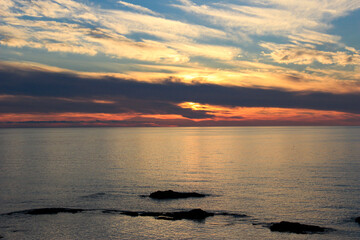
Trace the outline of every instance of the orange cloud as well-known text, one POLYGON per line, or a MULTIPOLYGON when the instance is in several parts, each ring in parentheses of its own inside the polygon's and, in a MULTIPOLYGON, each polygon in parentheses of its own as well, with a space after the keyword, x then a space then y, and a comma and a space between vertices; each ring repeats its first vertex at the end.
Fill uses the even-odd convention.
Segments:
POLYGON ((265 125, 339 125, 360 125, 360 114, 354 114, 335 111, 325 111, 305 109, 279 108, 245 107, 230 107, 218 106, 189 102, 180 103, 179 107, 191 109, 195 111, 205 111, 211 113, 214 117, 199 119, 192 119, 174 114, 150 114, 126 113, 122 114, 86 113, 65 113, 43 114, 0 114, 0 127, 50 127, 89 126, 93 127, 108 126, 160 126, 164 127, 179 126, 250 126, 254 125, 258 126, 265 125))
MULTIPOLYGON (((291 124, 292 123, 302 122, 310 124, 318 124, 330 122, 343 122, 344 125, 346 121, 356 120, 358 125, 360 122, 360 114, 352 114, 336 111, 329 111, 306 109, 284 108, 247 107, 230 107, 218 106, 189 102, 185 102, 178 105, 183 108, 189 108, 193 110, 200 110, 208 112, 215 116, 212 120, 219 121, 227 121, 231 122, 236 120, 241 122, 262 121, 282 122, 287 121, 291 124)), ((205 121, 203 119, 195 121, 205 121)))

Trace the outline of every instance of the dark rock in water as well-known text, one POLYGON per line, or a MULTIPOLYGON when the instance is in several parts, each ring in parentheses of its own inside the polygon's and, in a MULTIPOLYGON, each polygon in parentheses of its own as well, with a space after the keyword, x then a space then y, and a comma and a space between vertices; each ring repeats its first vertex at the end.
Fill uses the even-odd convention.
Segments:
POLYGON ((283 221, 279 223, 272 223, 269 228, 270 228, 271 231, 285 232, 301 234, 314 233, 320 233, 324 232, 330 229, 312 225, 301 224, 296 222, 291 222, 283 221))
POLYGON ((108 214, 113 213, 120 213, 124 212, 120 210, 106 209, 107 210, 102 210, 102 213, 108 214))
POLYGON ((17 214, 21 214, 38 215, 45 215, 63 213, 73 213, 71 214, 82 212, 85 210, 83 209, 79 209, 61 208, 41 208, 37 209, 32 209, 21 211, 13 212, 8 214, 8 215, 17 214))
POLYGON ((359 225, 360 223, 360 217, 356 217, 358 218, 355 218, 355 223, 356 221, 359 225))
POLYGON ((164 214, 165 213, 157 212, 143 212, 138 214, 141 216, 145 216, 158 217, 164 214))
POLYGON ((129 216, 135 217, 139 216, 139 213, 137 212, 126 211, 122 211, 121 214, 129 216))
POLYGON ((248 215, 244 214, 231 213, 225 212, 220 212, 216 213, 216 215, 227 216, 231 216, 235 218, 244 218, 249 217, 248 215))
POLYGON ((202 210, 203 209, 195 209, 188 211, 167 213, 163 215, 170 220, 179 220, 183 219, 196 220, 203 220, 207 218, 207 217, 214 216, 214 213, 210 213, 202 210))
POLYGON ((102 213, 109 214, 119 214, 135 217, 139 216, 139 213, 138 212, 128 211, 118 210, 110 209, 108 210, 102 210, 102 213))
MULTIPOLYGON (((105 209, 100 211, 102 211, 102 213, 109 214, 118 214, 135 217, 153 217, 157 219, 170 220, 180 220, 185 219, 192 220, 196 220, 200 221, 212 216, 216 215, 229 216, 236 218, 244 218, 249 216, 246 216, 248 215, 223 212, 213 213, 215 212, 207 212, 201 209, 193 209, 189 211, 169 212, 162 212, 140 211, 128 211, 112 209, 105 209)), ((89 211, 91 210, 86 210, 89 211)))
POLYGON ((150 216, 158 218, 156 219, 171 220, 180 220, 184 219, 195 220, 203 220, 207 218, 207 217, 214 216, 214 213, 209 213, 200 209, 194 209, 189 211, 173 212, 167 212, 163 213, 157 212, 147 212, 141 213, 138 215, 143 216, 150 216))
POLYGON ((193 197, 198 198, 204 197, 207 195, 194 192, 177 192, 170 190, 166 190, 168 191, 157 191, 150 194, 149 197, 155 199, 172 199, 189 198, 193 197))
POLYGON ((131 211, 109 210, 104 210, 101 212, 106 213, 116 213, 129 216, 136 217, 140 216, 143 217, 155 217, 156 219, 173 220, 180 220, 184 219, 195 220, 203 220, 210 216, 214 216, 214 213, 209 213, 200 209, 194 209, 189 211, 173 212, 135 212, 131 211))

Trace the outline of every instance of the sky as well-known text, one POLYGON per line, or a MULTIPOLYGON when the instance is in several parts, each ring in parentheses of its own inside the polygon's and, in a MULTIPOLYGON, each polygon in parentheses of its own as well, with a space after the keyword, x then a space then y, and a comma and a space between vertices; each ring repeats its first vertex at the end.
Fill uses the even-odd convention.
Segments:
POLYGON ((86 126, 257 126, 360 125, 360 0, 216 0, 101 0, 0 0, 0 127, 63 127, 86 126))

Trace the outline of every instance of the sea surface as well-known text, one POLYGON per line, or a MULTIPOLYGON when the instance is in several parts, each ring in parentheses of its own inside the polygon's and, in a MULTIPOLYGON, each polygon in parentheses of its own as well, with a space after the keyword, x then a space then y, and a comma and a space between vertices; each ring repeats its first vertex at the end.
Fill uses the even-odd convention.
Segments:
POLYGON ((0 236, 4 239, 222 239, 360 239, 360 225, 353 220, 360 215, 360 127, 217 127, 203 128, 55 128, 33 129, 0 129, 0 236), (215 213, 229 213, 229 215, 216 215, 203 221, 182 220, 172 221, 140 216, 134 217, 115 213, 104 213, 104 210, 154 212, 171 212, 189 210, 196 208, 215 213), (268 227, 271 222, 292 221, 335 229, 322 234, 300 234, 271 232, 268 227), (155 191, 170 189, 176 191, 194 191, 210 195, 204 198, 193 198, 161 201, 143 197, 155 191), (49 215, 7 214, 18 211, 49 207, 74 208, 88 210, 80 213, 62 213, 49 215))

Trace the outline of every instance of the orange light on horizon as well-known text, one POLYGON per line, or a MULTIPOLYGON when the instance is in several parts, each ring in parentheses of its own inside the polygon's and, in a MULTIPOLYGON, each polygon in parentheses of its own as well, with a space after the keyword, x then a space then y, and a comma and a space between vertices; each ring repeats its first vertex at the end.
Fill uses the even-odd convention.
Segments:
POLYGON ((360 119, 360 114, 347 113, 343 112, 335 111, 322 110, 304 109, 288 108, 256 107, 228 107, 190 102, 184 102, 177 105, 181 107, 191 109, 195 111, 200 110, 205 111, 215 116, 213 120, 229 121, 233 121, 236 119, 239 121, 260 120, 285 121, 297 121, 314 122, 336 120, 345 120, 351 118, 356 118, 360 119))
POLYGON ((194 102, 182 102, 177 106, 195 111, 201 111, 209 115, 201 118, 192 118, 176 114, 154 114, 132 113, 121 113, 117 114, 107 113, 75 113, 71 112, 63 113, 52 113, 48 114, 42 113, 18 113, 0 114, 0 127, 29 125, 30 126, 60 126, 58 127, 67 126, 213 126, 230 125, 234 126, 259 125, 263 124, 266 125, 360 125, 360 114, 349 113, 334 111, 287 108, 244 107, 231 107, 202 104, 194 102))

